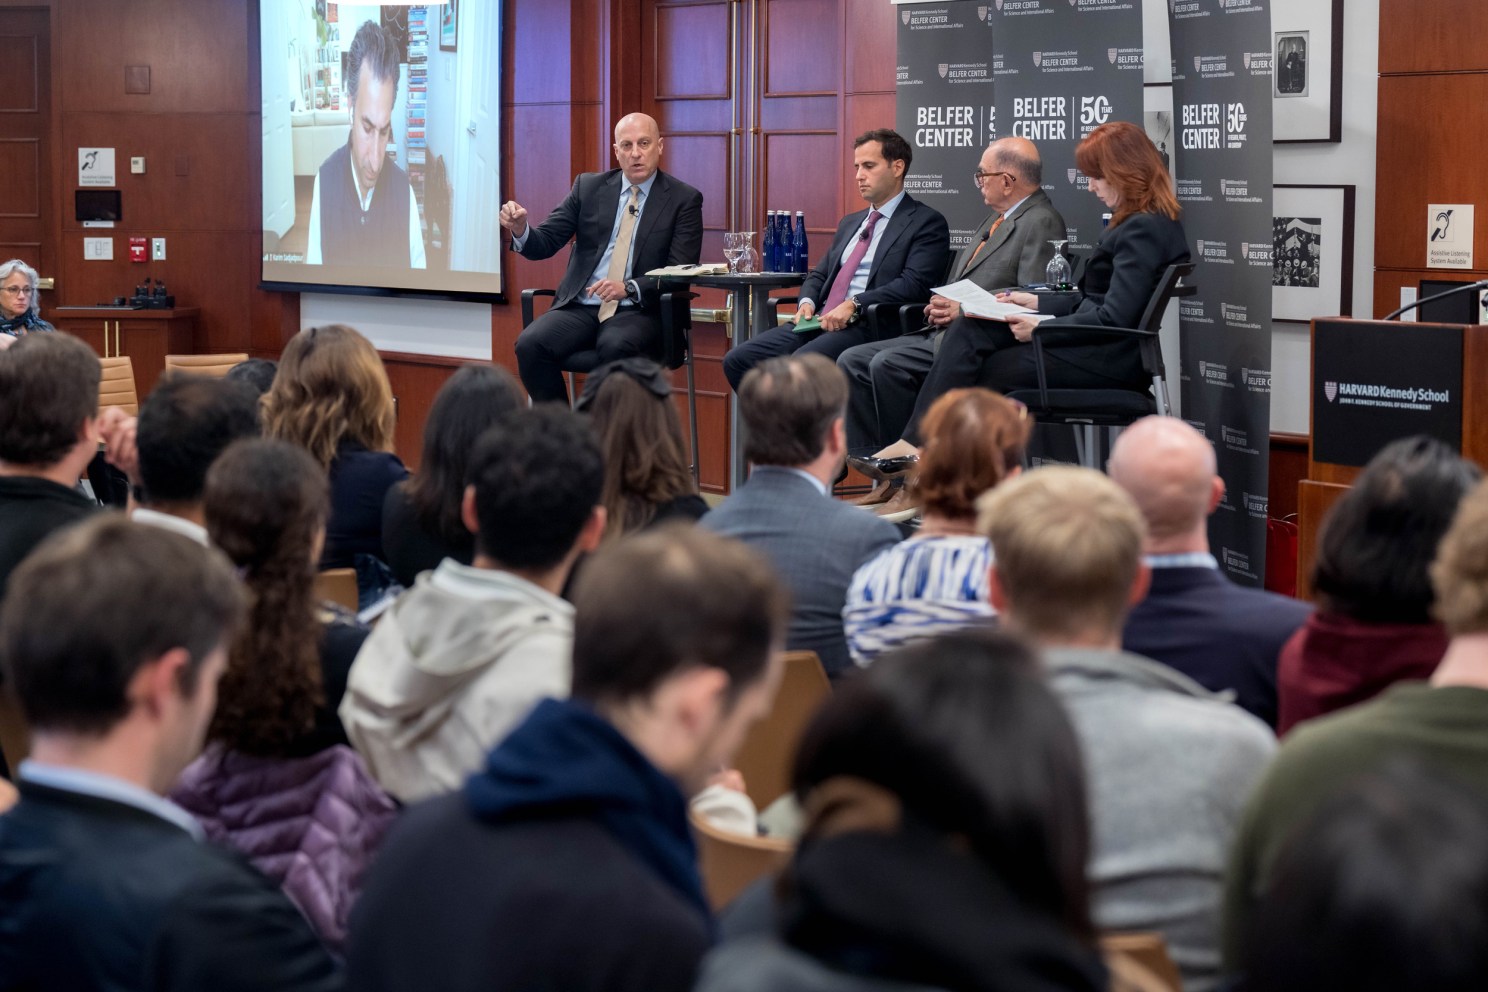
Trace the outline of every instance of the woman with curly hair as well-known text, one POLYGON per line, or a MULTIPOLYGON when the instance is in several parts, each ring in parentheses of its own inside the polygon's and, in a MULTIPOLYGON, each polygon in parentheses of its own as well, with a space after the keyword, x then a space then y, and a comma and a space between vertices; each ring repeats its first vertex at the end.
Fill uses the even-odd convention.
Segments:
POLYGON ((392 817, 395 805, 373 782, 358 755, 350 749, 336 713, 351 664, 367 631, 314 602, 314 572, 326 521, 327 483, 319 464, 302 449, 282 441, 255 439, 236 442, 214 463, 207 476, 203 507, 210 539, 237 566, 250 593, 250 617, 232 640, 205 751, 184 773, 172 797, 201 821, 210 838, 240 850, 284 888, 332 947, 341 941, 362 872, 392 817))
POLYGON ((864 667, 885 651, 915 639, 984 621, 995 614, 988 600, 988 578, 994 549, 976 530, 978 497, 1020 472, 1032 425, 1025 407, 983 388, 969 388, 950 391, 938 399, 925 417, 925 446, 907 488, 912 500, 923 505, 923 522, 913 537, 883 551, 859 567, 849 587, 843 613, 849 648, 856 663, 864 667))
POLYGON ((261 400, 265 436, 293 442, 306 449, 329 474, 331 507, 320 568, 355 567, 358 553, 384 559, 381 537, 383 502, 388 489, 408 477, 407 469, 392 451, 395 413, 391 388, 383 365, 373 344, 349 326, 335 324, 301 330, 285 347, 273 385, 261 400))

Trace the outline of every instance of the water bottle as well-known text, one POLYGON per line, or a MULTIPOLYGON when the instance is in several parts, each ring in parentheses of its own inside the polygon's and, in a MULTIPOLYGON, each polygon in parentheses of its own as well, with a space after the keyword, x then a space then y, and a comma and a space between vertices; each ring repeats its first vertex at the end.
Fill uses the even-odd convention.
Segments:
POLYGON ((793 271, 797 273, 806 273, 810 268, 808 240, 804 220, 804 211, 796 211, 792 245, 792 251, 793 271))
POLYGON ((777 212, 769 209, 762 237, 761 262, 763 270, 768 272, 779 271, 779 243, 777 239, 777 212))
POLYGON ((777 242, 779 246, 779 263, 777 271, 782 272, 794 272, 794 250, 790 211, 780 211, 779 218, 779 231, 777 235, 777 242))

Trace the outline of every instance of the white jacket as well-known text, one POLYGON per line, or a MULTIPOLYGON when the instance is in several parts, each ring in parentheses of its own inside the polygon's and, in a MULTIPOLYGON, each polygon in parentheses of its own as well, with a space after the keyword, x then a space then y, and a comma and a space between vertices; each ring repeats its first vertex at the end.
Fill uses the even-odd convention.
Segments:
POLYGON ((435 571, 420 574, 414 587, 399 597, 369 636, 351 668, 347 690, 338 712, 348 736, 383 789, 405 803, 456 790, 542 697, 564 698, 570 693, 574 608, 564 600, 510 573, 467 566, 446 558, 435 571))

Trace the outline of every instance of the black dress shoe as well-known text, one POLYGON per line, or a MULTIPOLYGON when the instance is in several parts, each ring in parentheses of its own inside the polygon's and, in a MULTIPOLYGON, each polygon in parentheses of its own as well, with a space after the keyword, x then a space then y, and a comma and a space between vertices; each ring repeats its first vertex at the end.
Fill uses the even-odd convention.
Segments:
POLYGON ((899 478, 909 473, 918 462, 918 453, 885 458, 865 457, 852 457, 848 460, 850 465, 871 478, 882 481, 899 478))

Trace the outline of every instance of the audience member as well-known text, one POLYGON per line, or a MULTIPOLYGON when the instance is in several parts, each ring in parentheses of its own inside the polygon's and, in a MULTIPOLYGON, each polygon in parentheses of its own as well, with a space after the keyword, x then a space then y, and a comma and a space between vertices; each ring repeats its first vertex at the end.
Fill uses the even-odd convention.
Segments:
POLYGON ((1436 992, 1475 992, 1488 987, 1488 803, 1484 796, 1402 761, 1356 781, 1290 836, 1278 858, 1273 882, 1258 911, 1246 946, 1243 988, 1267 992, 1313 992, 1320 989, 1378 992, 1418 989, 1436 992))
POLYGON ((40 317, 39 276, 36 270, 20 259, 12 259, 0 264, 0 350, 4 350, 28 333, 55 331, 54 326, 40 317))
POLYGON ((630 358, 603 366, 588 375, 576 408, 588 413, 601 445, 606 470, 603 501, 608 517, 606 536, 609 540, 672 519, 698 520, 709 510, 698 492, 689 462, 688 449, 671 395, 671 383, 661 366, 646 358, 630 358))
POLYGON ((795 761, 794 786, 809 822, 791 864, 777 884, 775 918, 762 932, 740 933, 708 957, 698 989, 702 992, 837 992, 872 989, 1105 990, 1106 980, 1094 944, 1085 871, 1089 848, 1089 822, 1079 746, 1063 707, 1048 686, 1035 654, 1021 643, 991 632, 960 632, 909 645, 885 657, 862 677, 843 684, 808 726, 795 761))
POLYGON ((277 372, 278 365, 275 361, 259 358, 250 358, 235 365, 227 371, 225 378, 231 381, 244 383, 252 388, 260 397, 268 392, 272 385, 277 372))
POLYGON ((65 334, 29 334, 0 354, 0 597, 4 596, 11 571, 49 534, 94 512, 98 505, 77 489, 79 478, 97 452, 100 435, 98 403, 101 366, 96 354, 84 342, 65 334))
POLYGON ((856 664, 868 665, 881 654, 908 641, 986 620, 996 614, 988 601, 988 577, 993 555, 992 544, 976 530, 976 500, 984 493, 1022 471, 1022 461, 1032 426, 1024 407, 985 389, 962 389, 942 395, 926 417, 926 446, 909 485, 912 498, 923 503, 923 523, 911 538, 882 551, 857 570, 848 589, 843 615, 849 649, 856 664))
POLYGON ((618 992, 685 992, 711 939, 710 916, 700 879, 684 800, 729 761, 750 725, 767 711, 780 680, 779 648, 787 608, 783 592, 764 561, 744 547, 696 528, 673 525, 611 544, 590 559, 577 586, 572 699, 542 701, 459 792, 414 809, 393 829, 353 920, 350 957, 351 987, 360 990, 435 988, 453 992, 552 989, 618 992))
POLYGON ((160 381, 141 407, 136 430, 137 476, 141 488, 140 503, 132 514, 134 521, 174 530, 202 543, 207 541, 202 500, 208 469, 233 441, 259 434, 258 401, 251 388, 238 382, 176 374, 160 381))
POLYGON ((301 448, 283 441, 252 440, 229 447, 207 475, 207 523, 214 541, 240 569, 251 599, 248 620, 232 642, 205 753, 187 768, 171 797, 201 821, 209 838, 244 852, 258 869, 280 884, 330 946, 340 948, 362 873, 393 815, 394 806, 349 747, 335 713, 352 659, 367 630, 341 621, 324 622, 313 599, 314 565, 327 513, 327 483, 319 465, 301 448))
POLYGON ((504 369, 486 364, 470 364, 461 368, 440 388, 425 423, 421 461, 416 475, 388 490, 382 509, 382 542, 387 562, 399 584, 411 589, 419 573, 436 568, 446 557, 469 566, 474 554, 474 535, 465 525, 462 513, 468 463, 478 437, 503 416, 526 405, 526 398, 514 377, 504 369))
POLYGON ((1219 976, 1219 917, 1221 886, 1233 829, 1248 794, 1276 747, 1266 725, 1170 668, 1121 651, 1121 634, 1128 608, 1144 595, 1151 574, 1141 558, 1146 526, 1130 497, 1109 479, 1093 470, 1056 466, 1041 468, 996 488, 982 501, 980 526, 996 550, 990 581, 990 599, 1010 629, 1034 639, 1043 650, 1054 688, 1067 705, 1084 750, 1095 839, 1090 869, 1096 926, 1105 931, 1160 931, 1189 991, 1213 989, 1219 976))
POLYGON ((862 563, 900 539, 894 525, 832 498, 829 490, 845 461, 844 417, 847 398, 846 377, 828 358, 811 354, 784 356, 762 362, 740 386, 738 403, 745 428, 745 454, 755 467, 747 481, 701 521, 703 527, 740 540, 764 553, 790 588, 794 603, 787 648, 816 651, 829 675, 838 675, 852 666, 844 634, 842 612, 852 576, 862 563))
POLYGON ((311 471, 316 462, 297 446, 285 442, 257 439, 234 444, 208 472, 204 503, 207 533, 239 570, 251 596, 250 625, 233 643, 214 726, 229 735, 257 733, 252 726, 268 716, 256 694, 264 689, 254 683, 270 670, 274 704, 283 709, 261 733, 271 735, 243 750, 276 749, 279 756, 304 757, 349 742, 336 711, 346 693, 349 671, 370 631, 343 607, 316 600, 315 564, 326 530, 327 486, 324 474, 311 471))
POLYGON ((1309 618, 1310 606, 1294 599, 1234 584, 1223 575, 1208 543, 1207 520, 1225 498, 1225 484, 1218 475, 1214 448, 1202 434, 1178 418, 1153 416, 1142 419, 1122 432, 1112 450, 1107 472, 1133 498, 1145 520, 1148 532, 1144 550, 1153 579, 1146 597, 1129 612, 1123 636, 1124 650, 1167 664, 1214 692, 1231 691, 1240 706, 1274 728, 1277 722, 1277 658, 1287 639, 1309 618))
POLYGON ((1437 440, 1418 436, 1393 442, 1380 451, 1325 517, 1319 536, 1312 583, 1319 609, 1283 648, 1279 665, 1279 732, 1284 735, 1301 722, 1370 699, 1398 681, 1429 679, 1447 648, 1447 631, 1433 615, 1435 596, 1427 569, 1462 499, 1482 476, 1478 468, 1437 440))
POLYGON ((395 417, 393 397, 383 364, 371 342, 348 326, 336 324, 301 330, 285 347, 273 385, 261 400, 265 435, 296 443, 307 449, 329 473, 331 508, 321 569, 355 567, 359 553, 382 559, 381 525, 383 502, 388 489, 409 475, 400 460, 391 452, 395 417))
POLYGON ((865 319, 864 309, 875 304, 925 303, 945 273, 950 258, 948 221, 937 210, 905 193, 904 185, 913 157, 913 148, 897 131, 881 128, 861 133, 854 141, 852 166, 858 191, 869 208, 843 216, 826 252, 806 277, 800 289, 797 310, 791 323, 773 328, 727 350, 722 367, 730 385, 737 393, 747 372, 766 359, 801 351, 822 354, 834 362, 846 349, 873 340, 876 331, 865 319))
POLYGON ((1449 632, 1451 642, 1429 682, 1400 681, 1369 701, 1306 723, 1289 735, 1263 781, 1251 797, 1241 823, 1226 884, 1225 948, 1227 965, 1235 967, 1258 900, 1269 892, 1280 850, 1293 829, 1346 784, 1396 758, 1414 760, 1435 773, 1465 781, 1479 796, 1488 797, 1488 683, 1488 483, 1482 483, 1463 501, 1429 569, 1436 596, 1435 609, 1449 632))
POLYGON ((512 413, 482 435, 471 458, 462 509, 463 521, 477 536, 473 565, 446 558, 435 570, 423 574, 383 617, 354 664, 340 715, 352 740, 383 787, 404 803, 452 791, 480 767, 485 755, 544 697, 566 697, 570 689, 574 609, 558 596, 578 555, 597 547, 606 526, 600 501, 604 471, 598 445, 584 419, 560 405, 545 405, 512 413))
POLYGON ((161 796, 199 749, 213 710, 216 684, 226 664, 226 645, 242 617, 242 592, 222 556, 178 534, 148 528, 112 514, 56 534, 17 570, 0 616, 0 655, 32 731, 32 757, 20 767, 21 801, 0 820, 0 971, 5 987, 21 989, 332 990, 341 987, 337 969, 297 909, 270 880, 204 842, 197 821, 161 796))

